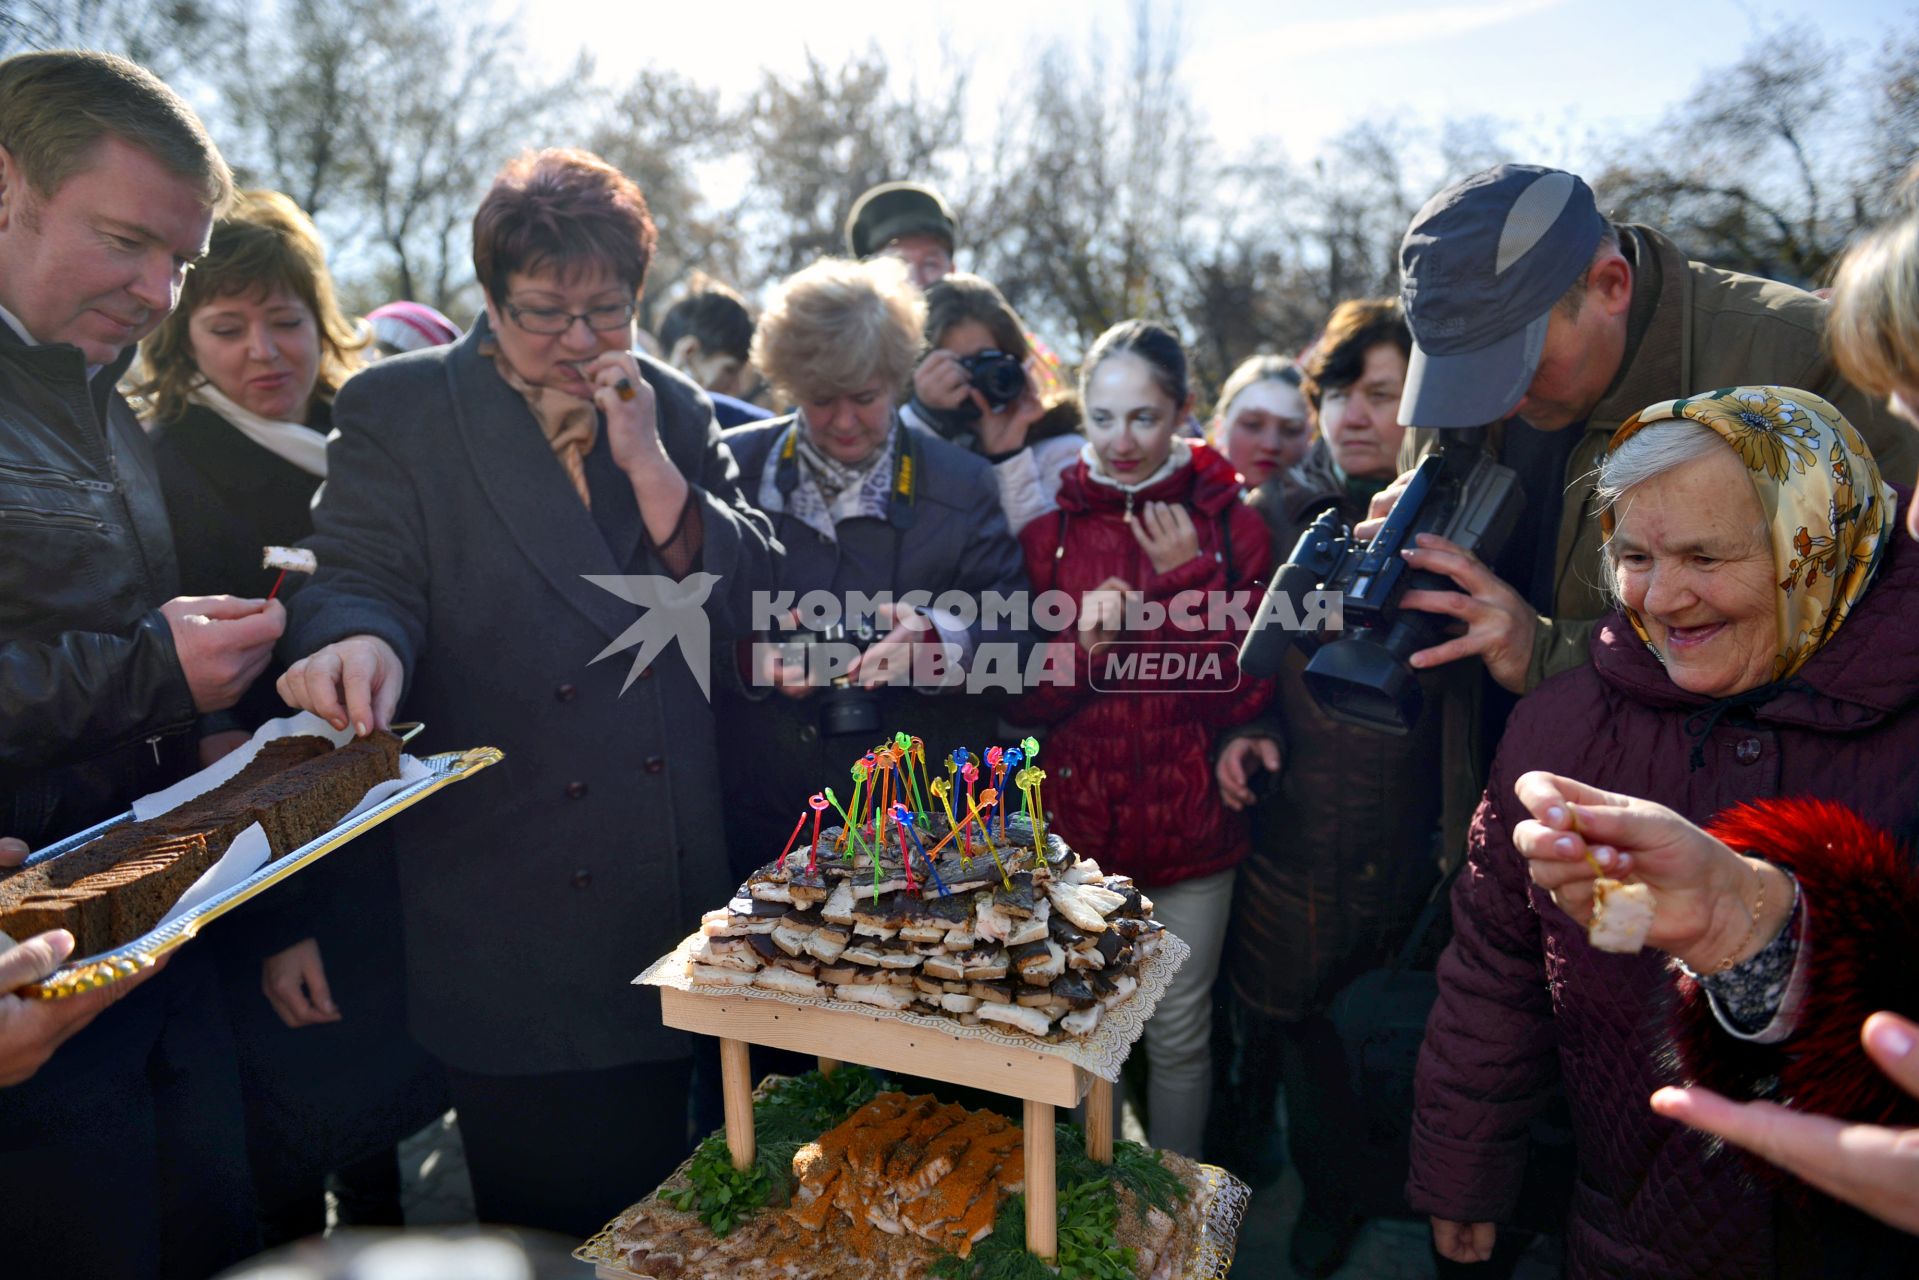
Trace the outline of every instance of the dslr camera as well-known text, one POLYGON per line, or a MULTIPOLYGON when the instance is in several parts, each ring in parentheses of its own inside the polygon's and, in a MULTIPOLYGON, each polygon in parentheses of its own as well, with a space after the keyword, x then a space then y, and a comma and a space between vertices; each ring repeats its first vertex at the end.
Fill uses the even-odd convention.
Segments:
MULTIPOLYGON (((821 736, 851 734, 871 735, 879 732, 881 719, 879 700, 873 691, 862 687, 849 675, 832 676, 821 692, 818 703, 821 736)), ((881 637, 869 621, 860 621, 850 629, 838 621, 818 630, 797 625, 779 630, 776 637, 782 648, 782 660, 801 667, 809 673, 816 669, 811 650, 819 645, 837 649, 850 643, 862 652, 881 637)))
POLYGON ((971 355, 959 357, 958 362, 968 373, 970 386, 979 391, 992 411, 1001 412, 1017 401, 1027 388, 1027 375, 1022 362, 1015 357, 995 349, 984 349, 971 355))
POLYGON ((1372 541, 1360 545, 1333 509, 1325 511, 1303 532, 1287 561, 1276 571, 1267 596, 1285 597, 1290 609, 1262 609, 1240 650, 1240 668, 1257 678, 1275 675, 1289 646, 1296 644, 1309 655, 1303 680, 1319 705, 1335 720, 1400 734, 1409 732, 1423 713, 1423 694, 1409 655, 1441 642, 1448 633, 1449 617, 1399 607, 1406 590, 1458 590, 1445 575, 1414 570, 1400 554, 1421 533, 1439 534, 1489 562, 1497 557, 1511 533, 1524 502, 1514 471, 1491 460, 1483 449, 1484 429, 1446 431, 1440 448, 1423 460, 1372 541), (1340 632, 1288 632, 1284 624, 1300 617, 1305 595, 1317 590, 1340 595, 1340 632))

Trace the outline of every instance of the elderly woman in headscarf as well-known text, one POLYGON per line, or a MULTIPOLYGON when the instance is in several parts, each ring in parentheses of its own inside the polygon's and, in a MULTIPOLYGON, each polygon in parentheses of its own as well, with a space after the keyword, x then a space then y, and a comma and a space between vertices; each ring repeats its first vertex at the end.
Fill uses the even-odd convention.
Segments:
MULTIPOLYGON (((1454 896, 1456 937, 1439 966, 1440 991, 1420 1060, 1410 1202, 1433 1216, 1436 1247, 1455 1262, 1486 1257, 1524 1179, 1525 1125, 1562 1081, 1572 1106, 1579 1176, 1567 1231, 1568 1275, 1689 1277, 1913 1273, 1919 1241, 1873 1228, 1849 1210, 1774 1191, 1696 1132, 1663 1122, 1644 1105, 1655 1088, 1681 1080, 1667 1050, 1667 1006, 1696 983, 1712 1013, 1760 1046, 1777 1037, 1796 938, 1862 961, 1871 942, 1847 940, 1831 913, 1868 887, 1845 869, 1815 874, 1793 858, 1733 854, 1693 881, 1651 886, 1650 950, 1612 955, 1588 941, 1594 882, 1537 884, 1516 841, 1533 846, 1541 813, 1565 836, 1604 831, 1605 796, 1641 796, 1699 823, 1740 804, 1784 795, 1840 802, 1872 824, 1906 831, 1919 816, 1909 763, 1919 756, 1919 635, 1903 621, 1919 583, 1919 553, 1896 534, 1900 495, 1883 480, 1860 434, 1821 398, 1795 389, 1747 386, 1654 405, 1621 426, 1600 474, 1608 572, 1620 606, 1595 632, 1591 665, 1550 680, 1519 705, 1502 741, 1454 896), (1535 770, 1580 781, 1546 802, 1535 770)), ((1813 1093, 1827 1080, 1826 1064, 1769 1053, 1782 1088, 1813 1093)), ((1637 865, 1603 844, 1586 851, 1609 877, 1631 876, 1637 865)))

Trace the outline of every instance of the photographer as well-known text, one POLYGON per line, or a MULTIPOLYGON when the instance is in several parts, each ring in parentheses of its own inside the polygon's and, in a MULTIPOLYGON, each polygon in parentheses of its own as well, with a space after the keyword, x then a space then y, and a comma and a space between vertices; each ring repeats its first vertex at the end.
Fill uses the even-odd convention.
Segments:
MULTIPOLYGON (((862 263, 825 259, 786 280, 764 314, 752 345, 754 360, 797 412, 726 433, 748 499, 769 516, 786 553, 773 588, 800 598, 823 591, 844 607, 851 592, 900 600, 907 593, 1009 594, 1026 590, 1018 547, 1008 530, 987 462, 902 423, 895 407, 919 347, 925 302, 899 262, 884 258, 862 263)), ((828 785, 850 797, 852 763, 898 730, 921 737, 929 765, 958 745, 980 750, 992 740, 998 698, 905 686, 937 656, 957 673, 981 643, 1012 640, 969 620, 884 602, 865 640, 855 634, 862 618, 847 613, 843 643, 787 631, 788 666, 761 645, 723 712, 729 846, 738 876, 775 858, 810 794, 828 785), (822 663, 848 643, 861 649, 850 670, 828 688, 822 663)))
POLYGON ((991 282, 969 274, 952 274, 928 287, 924 334, 931 348, 914 372, 912 401, 900 411, 903 421, 984 457, 992 464, 1006 518, 1015 536, 1033 518, 1055 508, 1062 474, 1077 459, 1082 439, 1078 399, 1034 352, 1022 322, 991 282))
MULTIPOLYGON (((1585 664, 1593 621, 1608 610, 1601 583, 1589 569, 1600 557, 1601 536, 1592 476, 1607 442, 1626 418, 1650 402, 1743 383, 1785 383, 1811 390, 1832 402, 1865 437, 1889 480, 1911 483, 1916 455, 1906 432, 1840 378, 1821 345, 1828 304, 1800 289, 1691 262, 1673 242, 1651 227, 1613 224, 1598 212, 1590 187, 1571 173, 1527 165, 1501 165, 1465 179, 1434 196, 1415 217, 1401 246, 1402 292, 1414 340, 1400 420, 1414 428, 1494 427, 1487 447, 1516 474, 1526 504, 1501 556, 1491 566, 1436 537, 1422 536, 1406 557, 1414 567, 1450 577, 1459 591, 1408 591, 1403 604, 1456 619, 1462 634, 1411 657, 1421 671, 1476 656, 1485 664, 1484 680, 1468 669, 1446 673, 1446 852, 1462 851, 1487 764, 1514 701, 1547 677, 1585 664)), ((1445 431, 1414 430, 1402 448, 1401 465, 1410 466, 1440 443, 1445 431)), ((1405 475, 1371 502, 1374 521, 1386 514, 1407 480, 1405 475)))

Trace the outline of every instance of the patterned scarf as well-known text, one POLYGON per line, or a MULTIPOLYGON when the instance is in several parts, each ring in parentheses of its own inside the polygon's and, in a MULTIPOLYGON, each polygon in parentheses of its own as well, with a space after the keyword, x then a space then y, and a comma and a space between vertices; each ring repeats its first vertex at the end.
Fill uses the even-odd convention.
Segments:
POLYGON ((799 480, 789 498, 779 494, 775 483, 777 466, 768 466, 762 482, 761 507, 770 512, 784 510, 828 539, 836 541, 835 525, 844 520, 863 517, 884 520, 889 518, 893 467, 899 425, 896 417, 883 445, 861 463, 847 464, 827 456, 814 444, 802 418, 797 415, 786 436, 775 449, 783 454, 790 439, 798 465, 799 480))
MULTIPOLYGON (((1862 437, 1831 404, 1807 391, 1775 386, 1747 386, 1652 405, 1623 424, 1609 443, 1614 450, 1641 427, 1664 420, 1687 419, 1707 426, 1728 443, 1745 464, 1766 517, 1777 575, 1775 588, 1778 646, 1772 682, 1788 679, 1834 635, 1866 589, 1898 522, 1888 517, 1897 507, 1895 491, 1885 482, 1862 437)), ((1651 642, 1640 618, 1630 609, 1626 614, 1643 641, 1651 642)), ((1614 513, 1609 510, 1601 518, 1608 539, 1614 531, 1614 513)))
POLYGON ((500 349, 497 338, 489 335, 480 341, 479 353, 493 360, 498 375, 524 399, 583 503, 590 509, 591 503, 584 467, 584 459, 594 447, 598 430, 598 410, 592 401, 571 395, 554 388, 537 386, 526 381, 510 363, 500 349))

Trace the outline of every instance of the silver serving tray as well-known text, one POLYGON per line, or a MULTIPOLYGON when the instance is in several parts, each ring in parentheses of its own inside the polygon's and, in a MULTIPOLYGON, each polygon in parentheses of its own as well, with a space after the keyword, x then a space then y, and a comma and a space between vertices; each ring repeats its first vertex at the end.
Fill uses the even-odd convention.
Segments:
MULTIPOLYGON (((307 844, 263 866, 246 879, 190 911, 113 950, 75 960, 40 982, 19 988, 14 994, 29 998, 56 999, 87 992, 118 982, 154 965, 159 958, 193 938, 207 921, 217 918, 426 797, 503 759, 503 753, 495 747, 479 747, 462 752, 442 753, 420 759, 430 773, 366 811, 345 820, 307 844)), ((38 850, 25 861, 28 866, 49 861, 79 848, 111 829, 134 819, 131 810, 38 850)), ((405 741, 416 734, 420 726, 394 726, 405 741)))

